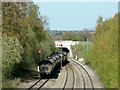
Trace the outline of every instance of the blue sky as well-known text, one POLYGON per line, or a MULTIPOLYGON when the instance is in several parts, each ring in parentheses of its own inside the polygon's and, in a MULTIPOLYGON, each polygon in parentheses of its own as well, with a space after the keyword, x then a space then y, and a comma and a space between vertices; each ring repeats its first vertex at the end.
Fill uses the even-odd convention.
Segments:
POLYGON ((47 16, 50 29, 53 30, 81 30, 85 28, 92 29, 94 29, 96 25, 96 22, 99 16, 101 16, 105 19, 107 19, 114 16, 118 11, 118 3, 116 2, 36 2, 38 3, 34 3, 36 4, 40 7, 40 11, 41 15, 46 16, 47 16))

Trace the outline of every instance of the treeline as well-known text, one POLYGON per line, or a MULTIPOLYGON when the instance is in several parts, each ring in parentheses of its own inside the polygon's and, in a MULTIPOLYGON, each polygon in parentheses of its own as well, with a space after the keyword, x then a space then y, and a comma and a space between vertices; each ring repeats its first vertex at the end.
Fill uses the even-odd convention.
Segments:
POLYGON ((80 41, 87 41, 88 37, 91 41, 92 39, 91 40, 92 36, 92 32, 91 34, 88 29, 85 29, 81 32, 64 32, 61 36, 63 40, 67 40, 80 41))
POLYGON ((95 69, 98 73, 100 77, 103 82, 104 86, 107 88, 117 88, 118 86, 118 15, 117 13, 114 17, 110 18, 107 20, 103 21, 102 17, 99 17, 97 24, 96 30, 94 38, 94 42, 93 46, 89 52, 89 57, 87 58, 87 62, 91 62, 90 63, 95 69))
POLYGON ((48 31, 52 36, 55 40, 67 40, 80 41, 87 41, 88 38, 91 42, 92 41, 93 35, 94 34, 90 32, 89 29, 85 29, 87 28, 83 29, 83 31, 76 31, 78 32, 74 31, 56 31, 58 30, 54 31, 48 31))
POLYGON ((8 81, 10 79, 18 78, 33 77, 35 73, 34 73, 37 69, 37 65, 38 65, 40 60, 45 60, 43 59, 49 56, 54 52, 56 51, 56 49, 54 45, 54 42, 51 37, 46 31, 47 24, 47 20, 43 17, 40 14, 38 6, 36 5, 32 2, 3 2, 2 5, 2 47, 2 69, 3 83, 3 87, 7 87, 8 81), (40 57, 39 50, 41 50, 41 53, 42 57, 40 57))
POLYGON ((80 58, 84 58, 84 62, 89 65, 93 67, 96 71, 100 77, 100 78, 102 81, 105 88, 118 88, 118 25, 120 25, 120 23, 118 21, 118 15, 120 15, 120 14, 116 14, 115 16, 104 21, 103 22, 103 18, 100 16, 97 21, 97 24, 95 33, 92 34, 92 39, 91 39, 93 43, 92 44, 84 45, 80 45, 82 44, 72 46, 74 57, 78 56, 78 60, 80 58))

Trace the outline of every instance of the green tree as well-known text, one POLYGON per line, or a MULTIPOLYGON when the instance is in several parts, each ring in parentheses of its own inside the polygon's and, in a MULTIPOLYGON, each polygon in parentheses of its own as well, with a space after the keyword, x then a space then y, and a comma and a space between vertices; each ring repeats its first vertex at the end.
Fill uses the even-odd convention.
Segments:
POLYGON ((3 24, 2 22, 3 29, 3 33, 2 31, 3 37, 3 73, 4 78, 9 78, 7 79, 19 77, 24 78, 26 77, 24 76, 29 76, 30 75, 37 70, 37 66, 40 60, 39 53, 38 54, 39 49, 43 49, 42 55, 43 55, 42 61, 43 60, 49 56, 54 52, 56 51, 56 49, 54 43, 54 42, 51 37, 46 31, 46 27, 48 27, 47 20, 48 19, 44 18, 40 15, 39 8, 39 7, 32 2, 3 2, 2 4, 3 16, 3 20, 2 18, 3 24), (6 64, 6 68, 5 66, 6 64), (8 68, 9 67, 11 68, 8 68), (28 74, 29 72, 29 75, 28 74))
POLYGON ((23 48, 20 43, 16 37, 7 37, 7 35, 3 35, 3 39, 2 42, 3 40, 2 47, 3 45, 2 49, 3 53, 2 51, 3 54, 2 59, 2 64, 3 74, 3 78, 6 78, 4 77, 8 78, 13 77, 12 74, 14 70, 13 69, 14 64, 18 64, 22 61, 22 57, 21 56, 23 52, 23 48))
POLYGON ((78 34, 74 32, 64 32, 62 35, 62 39, 64 40, 68 40, 79 41, 80 39, 78 34))
POLYGON ((103 17, 101 16, 99 16, 97 22, 97 24, 102 24, 103 22, 103 17))
POLYGON ((117 85, 118 81, 118 15, 117 13, 114 17, 107 20, 103 22, 102 22, 101 26, 99 23, 96 28, 95 37, 96 39, 92 48, 89 53, 90 53, 90 56, 88 61, 92 63, 91 64, 96 70, 100 76, 101 79, 106 88, 118 88, 118 83, 117 85))
POLYGON ((90 37, 91 34, 90 34, 88 29, 85 28, 82 32, 82 33, 79 34, 79 35, 81 39, 81 41, 87 41, 88 37, 89 39, 90 37))

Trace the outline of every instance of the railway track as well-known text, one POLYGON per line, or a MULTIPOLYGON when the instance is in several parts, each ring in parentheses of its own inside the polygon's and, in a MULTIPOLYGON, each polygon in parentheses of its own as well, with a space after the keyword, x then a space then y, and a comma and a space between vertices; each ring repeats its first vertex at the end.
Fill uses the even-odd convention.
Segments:
MULTIPOLYGON (((73 80, 72 89, 74 89, 75 84, 76 80, 75 77, 75 73, 72 67, 72 66, 69 65, 72 71, 73 75, 73 80)), ((71 63, 71 65, 72 65, 72 64, 71 63)))
POLYGON ((72 66, 70 65, 72 64, 68 64, 66 67, 66 79, 64 84, 63 89, 64 90, 67 88, 71 88, 73 90, 74 89, 75 81, 75 74, 72 66), (71 75, 71 76, 70 77, 70 75, 71 75))
POLYGON ((86 69, 80 64, 77 62, 73 60, 70 62, 73 63, 74 66, 77 67, 80 72, 82 76, 83 80, 84 89, 88 88, 92 88, 90 89, 94 90, 94 87, 92 79, 90 75, 86 69), (89 83, 88 84, 88 82, 89 82, 89 83))
MULTIPOLYGON (((83 88, 81 89, 85 90, 89 88, 92 90, 94 90, 94 87, 92 79, 89 73, 84 66, 79 63, 79 62, 72 60, 71 59, 70 63, 65 66, 63 71, 64 71, 65 74, 61 77, 62 79, 64 75, 64 79, 61 80, 59 77, 59 81, 58 80, 56 80, 57 82, 53 83, 53 85, 59 85, 57 86, 63 90, 65 90, 69 88, 72 90, 76 89, 76 87, 79 88, 83 88), (59 84, 54 84, 57 83, 58 83, 59 82, 59 83, 59 84), (64 83, 62 84, 60 84, 60 83, 64 83)), ((51 82, 47 83, 50 79, 41 80, 43 79, 41 79, 39 80, 31 86, 28 90, 30 90, 34 88, 36 88, 38 90, 42 88, 46 88, 46 85, 47 87, 50 83, 51 82)), ((53 86, 49 87, 52 88, 52 87, 53 86)))
POLYGON ((66 73, 66 77, 65 82, 63 88, 63 90, 64 90, 68 80, 68 68, 69 67, 65 66, 66 73))
POLYGON ((82 86, 79 86, 85 89, 86 88, 85 83, 85 79, 83 74, 81 70, 78 66, 73 63, 72 63, 74 67, 76 67, 80 73, 79 74, 81 75, 82 81, 82 85, 80 84, 78 84, 82 86))
POLYGON ((33 84, 29 89, 28 87, 28 90, 32 89, 35 85, 39 83, 41 79, 38 80, 38 81, 33 84))
POLYGON ((41 89, 49 81, 49 79, 46 79, 45 81, 42 82, 42 81, 41 81, 42 79, 39 80, 33 84, 30 88, 28 88, 28 90, 32 90, 33 88, 36 88, 36 90, 38 90, 41 89), (40 85, 38 85, 39 83, 40 85), (38 85, 38 86, 37 86, 38 85))

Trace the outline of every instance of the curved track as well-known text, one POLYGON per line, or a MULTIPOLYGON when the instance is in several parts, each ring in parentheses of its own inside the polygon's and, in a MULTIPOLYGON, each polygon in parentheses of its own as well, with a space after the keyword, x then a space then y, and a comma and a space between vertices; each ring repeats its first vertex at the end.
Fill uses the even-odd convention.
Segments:
POLYGON ((87 70, 79 63, 73 60, 71 61, 74 65, 75 66, 78 68, 82 75, 84 86, 84 88, 92 88, 92 90, 94 89, 93 82, 91 77, 87 70), (88 81, 89 79, 89 83, 88 81), (88 86, 88 84, 89 84, 89 85, 88 86))
POLYGON ((81 70, 76 64, 72 63, 74 66, 75 67, 78 69, 82 78, 83 88, 86 88, 84 75, 83 74, 81 70))
POLYGON ((73 75, 73 81, 72 90, 74 88, 76 79, 75 78, 75 73, 72 67, 72 66, 69 67, 71 68, 73 75))
POLYGON ((68 80, 68 69, 65 65, 66 74, 66 78, 64 83, 63 90, 64 90, 68 80))
POLYGON ((63 68, 61 72, 63 73, 60 74, 60 78, 54 79, 54 82, 51 82, 52 78, 51 80, 49 79, 42 79, 38 80, 35 84, 30 87, 29 90, 35 88, 38 90, 38 89, 45 88, 49 88, 47 87, 51 88, 55 88, 53 87, 57 88, 57 87, 62 89, 63 90, 70 88, 72 90, 78 88, 83 88, 81 89, 85 90, 89 88, 92 90, 94 90, 94 86, 95 86, 93 77, 92 77, 90 72, 88 72, 89 70, 87 68, 77 61, 73 60, 71 60, 70 63, 69 63, 65 66, 63 68))
POLYGON ((66 64, 66 81, 65 79, 63 90, 67 88, 69 88, 73 89, 75 84, 75 74, 72 66, 70 65, 72 64, 68 64, 67 66, 66 64))

